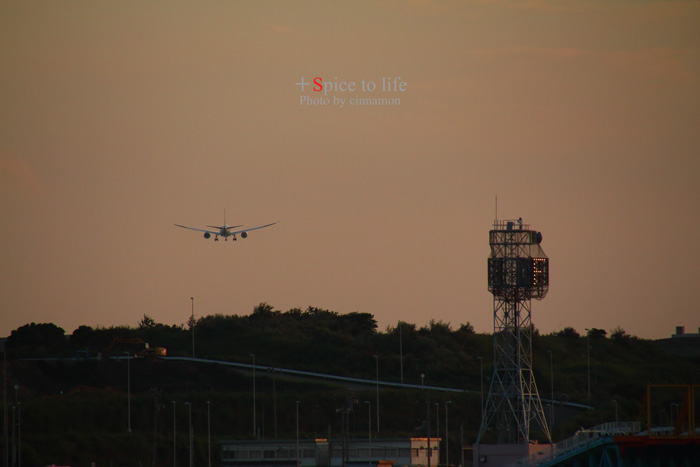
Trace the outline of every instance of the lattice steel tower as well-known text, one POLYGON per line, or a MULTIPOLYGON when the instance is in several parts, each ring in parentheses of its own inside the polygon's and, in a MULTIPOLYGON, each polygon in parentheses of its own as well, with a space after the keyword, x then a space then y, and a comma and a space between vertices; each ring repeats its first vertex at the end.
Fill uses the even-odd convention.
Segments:
POLYGON ((489 232, 491 254, 488 260, 488 287, 493 296, 494 336, 494 369, 487 400, 477 441, 479 443, 488 429, 496 430, 498 444, 520 444, 529 442, 531 421, 535 420, 551 444, 551 437, 538 392, 532 368, 532 343, 531 298, 542 299, 547 294, 549 262, 540 245, 542 238, 541 232, 531 230, 520 219, 512 221, 495 221, 493 230, 489 232))

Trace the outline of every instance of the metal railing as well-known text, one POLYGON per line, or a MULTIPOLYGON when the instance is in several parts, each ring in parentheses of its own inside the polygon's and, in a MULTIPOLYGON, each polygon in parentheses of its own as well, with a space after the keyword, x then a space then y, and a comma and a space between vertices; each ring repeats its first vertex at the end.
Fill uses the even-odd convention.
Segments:
POLYGON ((526 463, 521 461, 513 465, 527 465, 531 467, 544 464, 558 458, 577 451, 589 449, 595 445, 610 441, 613 436, 623 436, 637 434, 641 431, 641 422, 636 421, 632 422, 613 422, 605 423, 589 429, 582 429, 578 431, 571 437, 561 441, 554 446, 554 449, 549 454, 545 448, 541 453, 529 456, 526 463))

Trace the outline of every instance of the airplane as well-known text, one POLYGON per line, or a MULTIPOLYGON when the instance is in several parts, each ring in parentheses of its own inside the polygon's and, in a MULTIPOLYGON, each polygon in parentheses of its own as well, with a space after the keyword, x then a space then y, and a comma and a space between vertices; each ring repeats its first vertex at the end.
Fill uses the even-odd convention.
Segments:
POLYGON ((248 237, 248 232, 251 231, 275 225, 277 222, 251 228, 236 230, 232 230, 242 226, 243 225, 229 226, 226 224, 225 213, 224 216, 224 224, 220 226, 206 226, 215 229, 219 229, 215 231, 213 230, 200 229, 177 224, 173 225, 183 228, 197 231, 204 232, 204 238, 208 239, 213 235, 215 236, 214 240, 219 241, 219 236, 223 237, 226 242, 228 237, 232 237, 233 241, 237 241, 236 235, 240 234, 240 236, 244 239, 248 237))

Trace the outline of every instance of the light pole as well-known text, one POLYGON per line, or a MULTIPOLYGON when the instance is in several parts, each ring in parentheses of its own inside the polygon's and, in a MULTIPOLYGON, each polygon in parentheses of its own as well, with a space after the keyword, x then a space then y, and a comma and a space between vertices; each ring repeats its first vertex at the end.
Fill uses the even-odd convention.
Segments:
MULTIPOLYGON (((553 382, 553 352, 550 350, 546 350, 550 358, 550 396, 551 400, 550 409, 550 426, 551 424, 550 434, 554 432, 553 428, 554 424, 553 419, 554 397, 553 382)), ((550 444, 552 441, 550 439, 550 444)))
POLYGON ((461 423, 460 426, 460 454, 461 466, 465 466, 465 459, 464 450, 465 452, 464 445, 464 427, 461 423))
POLYGON ((440 432, 439 411, 439 404, 440 403, 436 402, 434 404, 436 408, 436 436, 437 440, 436 441, 438 448, 438 456, 436 464, 437 467, 439 467, 440 461, 440 452, 439 448, 440 442, 440 435, 439 430, 440 432))
POLYGON ((301 463, 300 462, 300 456, 299 435, 299 408, 300 402, 298 399, 296 402, 296 439, 297 463, 296 461, 297 467, 300 467, 301 463))
POLYGON ((448 405, 452 405, 452 401, 445 401, 445 441, 446 446, 445 451, 445 467, 449 467, 449 444, 448 411, 448 405))
POLYGON ((368 406, 368 433, 369 453, 369 457, 368 466, 371 467, 372 463, 372 439, 371 432, 372 434, 371 427, 371 402, 369 401, 364 401, 368 406))
POLYGON ((404 380, 403 373, 403 358, 402 337, 402 324, 400 320, 398 324, 399 328, 399 336, 400 358, 400 380, 403 385, 404 380))
POLYGON ((275 368, 268 369, 272 372, 273 380, 273 407, 274 429, 274 435, 275 439, 278 439, 277 422, 277 407, 276 384, 276 375, 277 369, 275 368))
POLYGON ((188 406, 189 418, 189 467, 193 467, 193 433, 192 424, 191 403, 189 402, 185 402, 185 405, 188 406))
POLYGON ((483 359, 480 355, 476 358, 479 360, 480 364, 480 384, 481 406, 481 418, 482 422, 481 422, 483 425, 484 411, 484 395, 483 374, 483 359))
POLYGON ((14 404, 12 407, 12 466, 14 467, 16 465, 18 450, 16 444, 16 439, 15 435, 18 424, 16 418, 16 413, 19 417, 18 411, 19 413, 18 391, 19 387, 16 383, 13 387, 15 391, 14 404))
POLYGON ((376 416, 377 434, 380 430, 379 421, 379 395, 378 374, 378 357, 377 355, 373 355, 374 359, 375 359, 376 369, 376 406, 375 413, 376 411, 376 416))
POLYGON ((8 420, 7 409, 7 390, 6 357, 6 351, 3 344, 3 465, 8 466, 8 435, 7 424, 8 420))
POLYGON ((16 448, 15 439, 16 417, 16 412, 17 408, 16 403, 12 405, 12 413, 11 436, 11 466, 14 467, 16 462, 16 448))
POLYGON ((431 449, 431 423, 430 408, 429 393, 426 396, 426 403, 427 417, 426 415, 427 423, 427 463, 428 467, 432 466, 431 465, 432 450, 431 449))
POLYGON ((211 433, 210 412, 210 401, 206 401, 207 407, 207 425, 208 431, 207 429, 208 435, 208 466, 211 467, 211 433))
POLYGON ((434 404, 436 408, 436 437, 439 438, 440 436, 440 431, 439 412, 439 405, 441 405, 437 402, 434 403, 434 404))
POLYGON ((191 317, 190 322, 192 337, 192 358, 195 358, 195 333, 194 304, 194 299, 195 298, 191 297, 191 317))
POLYGON ((22 463, 21 462, 21 403, 17 401, 17 459, 17 467, 21 467, 22 463))
POLYGON ((253 358, 253 427, 254 437, 257 438, 256 415, 256 365, 255 354, 251 353, 249 356, 253 358))
POLYGON ((615 400, 610 401, 614 404, 615 408, 615 422, 617 425, 618 421, 618 402, 615 400))
POLYGON ((174 401, 171 401, 173 408, 173 467, 176 467, 176 460, 177 456, 176 445, 176 401, 172 400, 174 401))
POLYGON ((128 426, 127 430, 130 434, 132 431, 131 425, 130 392, 130 360, 131 358, 129 352, 124 352, 127 356, 127 410, 128 426))
POLYGON ((584 328, 587 332, 587 393, 588 405, 591 406, 591 385, 590 362, 590 328, 584 328))
POLYGON ((421 373, 420 378, 421 376, 421 390, 424 390, 424 382, 425 374, 421 373))

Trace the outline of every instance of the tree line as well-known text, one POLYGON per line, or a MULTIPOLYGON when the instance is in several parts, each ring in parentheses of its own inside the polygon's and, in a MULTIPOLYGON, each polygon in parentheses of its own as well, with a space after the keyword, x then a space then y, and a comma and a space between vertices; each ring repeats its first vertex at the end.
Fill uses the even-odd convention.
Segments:
MULTIPOLYGON (((261 303, 248 315, 208 315, 183 325, 169 325, 156 322, 146 313, 136 326, 97 327, 81 326, 67 337, 63 329, 53 324, 27 324, 13 331, 6 341, 7 356, 14 357, 95 356, 106 351, 115 338, 136 338, 155 346, 166 348, 168 356, 192 356, 192 333, 194 329, 194 351, 196 357, 251 363, 253 354, 259 366, 279 367, 344 376, 475 390, 479 390, 482 379, 487 390, 492 370, 493 338, 491 334, 476 333, 469 321, 454 328, 448 323, 432 320, 422 327, 402 321, 380 332, 373 314, 356 312, 344 314, 314 307, 281 311, 266 303, 261 303)), ((602 329, 592 328, 583 336, 570 327, 543 336, 533 327, 533 367, 541 392, 546 394, 552 374, 556 373, 555 395, 588 404, 591 383, 597 397, 641 397, 646 382, 674 383, 687 381, 688 369, 683 366, 687 360, 668 357, 651 341, 628 335, 622 328, 616 328, 609 333, 602 329)), ((115 345, 108 353, 119 355, 136 351, 132 345, 115 345)))

